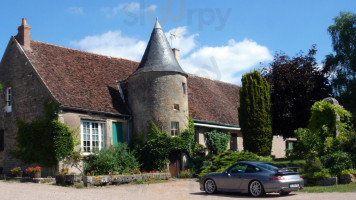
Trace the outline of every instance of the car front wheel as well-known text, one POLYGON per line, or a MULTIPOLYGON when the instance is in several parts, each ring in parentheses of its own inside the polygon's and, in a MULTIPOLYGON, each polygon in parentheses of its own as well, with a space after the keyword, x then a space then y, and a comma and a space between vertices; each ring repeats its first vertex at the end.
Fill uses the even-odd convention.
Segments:
POLYGON ((216 185, 215 182, 211 179, 207 179, 204 184, 204 189, 206 193, 211 194, 215 193, 217 188, 216 189, 216 185))
POLYGON ((257 197, 264 195, 264 191, 263 186, 259 181, 255 180, 251 182, 249 186, 249 192, 252 196, 257 197))

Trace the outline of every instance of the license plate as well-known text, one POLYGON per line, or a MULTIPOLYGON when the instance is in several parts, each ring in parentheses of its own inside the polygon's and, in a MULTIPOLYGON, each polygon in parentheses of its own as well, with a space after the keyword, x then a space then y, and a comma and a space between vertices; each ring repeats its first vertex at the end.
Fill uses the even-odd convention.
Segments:
POLYGON ((294 188, 298 187, 299 189, 299 184, 290 184, 290 188, 294 188))

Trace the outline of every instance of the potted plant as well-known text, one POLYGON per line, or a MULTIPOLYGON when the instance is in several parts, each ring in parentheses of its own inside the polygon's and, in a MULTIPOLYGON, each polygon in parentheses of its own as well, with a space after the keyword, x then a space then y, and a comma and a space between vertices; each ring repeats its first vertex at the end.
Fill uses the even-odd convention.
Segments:
POLYGON ((18 177, 22 177, 23 173, 22 169, 20 168, 22 167, 16 167, 10 170, 12 175, 18 177))
POLYGON ((35 166, 37 167, 28 167, 26 170, 26 171, 30 176, 32 178, 41 178, 41 167, 39 166, 35 166))

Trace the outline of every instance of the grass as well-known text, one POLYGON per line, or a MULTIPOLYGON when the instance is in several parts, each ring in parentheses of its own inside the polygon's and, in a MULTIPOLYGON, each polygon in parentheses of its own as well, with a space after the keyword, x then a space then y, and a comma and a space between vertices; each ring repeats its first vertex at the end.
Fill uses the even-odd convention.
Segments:
POLYGON ((356 192, 356 182, 353 182, 349 184, 343 184, 328 186, 308 186, 304 187, 304 189, 299 192, 316 193, 333 192, 356 192))

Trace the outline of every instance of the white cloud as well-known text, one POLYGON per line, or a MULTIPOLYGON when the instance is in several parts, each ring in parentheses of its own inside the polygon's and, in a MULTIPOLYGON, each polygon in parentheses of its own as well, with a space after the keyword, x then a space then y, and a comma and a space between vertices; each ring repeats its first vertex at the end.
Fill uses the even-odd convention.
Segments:
POLYGON ((170 30, 166 33, 165 33, 167 38, 170 43, 172 47, 172 48, 176 48, 180 49, 181 55, 182 56, 184 56, 190 53, 193 49, 197 47, 197 41, 194 39, 200 34, 196 34, 188 35, 188 30, 186 26, 182 27, 178 27, 170 30), (175 37, 173 36, 174 34, 175 36, 175 37))
POLYGON ((84 9, 80 7, 71 7, 67 9, 68 12, 72 14, 83 14, 84 13, 84 9))
POLYGON ((150 12, 152 12, 156 10, 157 6, 155 5, 151 5, 147 7, 146 10, 150 12))
POLYGON ((204 76, 213 79, 219 80, 236 84, 240 84, 241 78, 242 73, 248 70, 253 68, 261 62, 269 61, 273 59, 273 57, 269 51, 267 47, 259 45, 254 41, 248 39, 238 42, 232 39, 224 46, 213 47, 205 46, 192 53, 188 57, 181 60, 182 66, 185 71, 191 73, 201 76, 204 76))
MULTIPOLYGON (((173 40, 173 47, 181 49, 181 66, 186 72, 218 80, 235 84, 240 84, 242 74, 258 66, 260 62, 272 61, 273 57, 267 47, 260 45, 253 40, 247 39, 237 42, 232 39, 228 41, 226 45, 218 46, 204 46, 197 49, 198 44, 197 40, 198 34, 189 35, 187 27, 178 27, 167 32, 166 34, 169 41, 170 33, 175 32, 179 36, 173 40)), ((100 35, 88 36, 77 41, 72 41, 70 44, 75 47, 88 51, 105 55, 130 59, 140 61, 147 45, 147 41, 143 41, 136 38, 123 35, 121 31, 109 31, 100 35)))
POLYGON ((123 58, 140 61, 146 47, 147 43, 132 37, 123 36, 121 31, 108 31, 108 32, 95 36, 88 36, 78 41, 71 41, 70 44, 75 47, 78 47, 86 51, 97 53, 105 55, 123 58))
POLYGON ((143 7, 140 3, 136 2, 130 2, 132 3, 128 3, 120 4, 116 6, 111 8, 109 7, 101 8, 101 11, 105 13, 108 18, 110 18, 114 16, 123 11, 127 14, 128 13, 132 13, 139 12, 141 8, 142 9, 142 11, 154 12, 157 7, 157 6, 153 4, 145 8, 142 8, 143 7))

